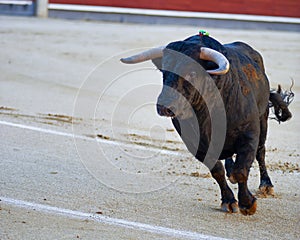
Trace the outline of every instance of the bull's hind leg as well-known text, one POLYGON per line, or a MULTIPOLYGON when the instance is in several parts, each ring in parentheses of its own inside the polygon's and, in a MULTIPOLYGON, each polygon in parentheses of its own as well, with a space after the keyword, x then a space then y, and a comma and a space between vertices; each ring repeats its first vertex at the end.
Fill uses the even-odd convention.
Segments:
POLYGON ((260 184, 259 189, 262 194, 267 195, 274 195, 274 192, 273 185, 267 171, 265 163, 265 152, 266 152, 265 148, 265 144, 267 132, 268 108, 266 112, 263 116, 261 120, 260 121, 260 133, 259 146, 257 151, 256 158, 259 164, 260 176, 260 184))
POLYGON ((218 160, 215 166, 211 169, 211 173, 213 177, 217 182, 219 185, 221 192, 222 199, 221 210, 225 212, 232 212, 234 213, 238 212, 238 205, 237 200, 236 200, 232 191, 227 184, 225 177, 225 171, 222 163, 218 160))
POLYGON ((265 164, 265 146, 263 145, 264 146, 259 146, 256 157, 259 164, 260 176, 260 182, 259 189, 262 194, 267 195, 274 195, 274 187, 269 176, 268 175, 267 170, 265 164))

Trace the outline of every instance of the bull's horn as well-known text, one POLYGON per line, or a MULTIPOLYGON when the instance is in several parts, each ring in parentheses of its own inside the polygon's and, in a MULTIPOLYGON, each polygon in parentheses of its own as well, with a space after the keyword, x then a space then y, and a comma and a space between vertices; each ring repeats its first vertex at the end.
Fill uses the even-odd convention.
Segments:
POLYGON ((157 58, 161 58, 163 55, 163 50, 165 47, 166 46, 163 46, 159 47, 153 48, 135 55, 125 58, 121 58, 120 61, 127 64, 133 64, 142 62, 150 60, 157 58))
POLYGON ((210 74, 217 75, 222 75, 227 73, 229 69, 230 65, 228 60, 224 55, 219 52, 212 49, 211 48, 201 47, 200 52, 200 59, 207 60, 211 61, 215 63, 219 66, 219 68, 212 70, 208 70, 206 71, 210 74))

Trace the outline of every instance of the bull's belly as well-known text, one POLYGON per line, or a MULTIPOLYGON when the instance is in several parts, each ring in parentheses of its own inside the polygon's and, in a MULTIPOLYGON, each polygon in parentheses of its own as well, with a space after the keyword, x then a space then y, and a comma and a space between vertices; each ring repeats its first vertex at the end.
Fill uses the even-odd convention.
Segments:
POLYGON ((234 151, 227 150, 223 150, 220 155, 219 158, 219 160, 222 160, 227 158, 231 158, 235 153, 234 151))
POLYGON ((229 129, 229 130, 227 133, 223 148, 221 154, 220 152, 219 160, 220 160, 232 157, 236 152, 236 142, 238 141, 238 137, 240 133, 240 130, 238 129, 229 129))

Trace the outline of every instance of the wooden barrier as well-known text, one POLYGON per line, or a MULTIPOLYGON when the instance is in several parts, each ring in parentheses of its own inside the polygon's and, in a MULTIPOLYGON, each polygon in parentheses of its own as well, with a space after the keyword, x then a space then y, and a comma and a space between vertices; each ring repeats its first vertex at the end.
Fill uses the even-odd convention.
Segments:
POLYGON ((171 10, 183 11, 202 12, 229 13, 238 14, 250 14, 255 15, 278 16, 293 17, 300 18, 300 0, 252 0, 244 1, 226 0, 228 1, 212 0, 203 1, 197 0, 190 0, 186 1, 178 0, 137 0, 133 1, 115 0, 49 0, 49 3, 70 4, 90 5, 99 6, 124 7, 129 8, 139 8, 150 9, 171 10))

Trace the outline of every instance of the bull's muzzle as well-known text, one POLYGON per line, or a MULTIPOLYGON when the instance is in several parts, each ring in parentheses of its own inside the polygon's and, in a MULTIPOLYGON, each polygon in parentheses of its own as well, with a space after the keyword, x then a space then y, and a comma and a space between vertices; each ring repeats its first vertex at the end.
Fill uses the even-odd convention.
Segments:
POLYGON ((179 93, 174 89, 168 86, 165 86, 164 84, 162 91, 159 96, 157 100, 157 111, 160 116, 171 117, 175 117, 176 113, 177 105, 177 101, 179 97, 179 93))

